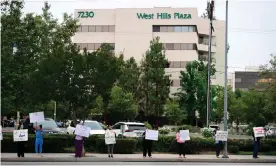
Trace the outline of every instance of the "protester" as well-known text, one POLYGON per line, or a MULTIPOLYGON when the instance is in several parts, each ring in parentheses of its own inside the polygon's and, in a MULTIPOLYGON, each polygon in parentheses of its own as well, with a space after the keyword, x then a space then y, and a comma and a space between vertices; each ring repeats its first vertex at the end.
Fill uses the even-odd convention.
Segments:
POLYGON ((35 131, 36 138, 35 141, 35 151, 37 154, 38 155, 40 154, 41 157, 43 157, 41 153, 42 153, 43 145, 43 134, 42 125, 40 125, 38 126, 36 122, 35 131))
MULTIPOLYGON (((107 147, 108 151, 108 156, 109 158, 113 158, 113 154, 114 144, 117 142, 113 143, 106 142, 107 147)), ((105 134, 105 137, 115 137, 116 139, 116 133, 115 132, 111 130, 111 126, 106 126, 108 127, 105 134)))
POLYGON ((215 129, 213 132, 213 137, 215 141, 215 145, 216 157, 219 158, 221 147, 221 141, 217 141, 216 138, 217 130, 219 129, 215 129))
POLYGON ((143 135, 143 156, 145 159, 148 153, 148 155, 151 159, 152 157, 152 153, 151 155, 152 149, 152 142, 154 141, 150 140, 146 140, 145 137, 146 139, 146 132, 144 132, 143 135))
POLYGON ((185 143, 184 145, 185 141, 184 140, 180 140, 180 128, 176 134, 176 138, 178 146, 178 150, 179 158, 182 158, 181 154, 182 156, 183 154, 183 158, 185 158, 185 146, 184 148, 185 143))
MULTIPOLYGON (((75 138, 75 158, 81 158, 83 156, 84 142, 83 137, 79 135, 76 135, 75 138)), ((77 122, 77 124, 82 125, 83 125, 83 122, 77 122)), ((74 132, 75 134, 75 131, 74 132)))
MULTIPOLYGON (((20 157, 24 157, 25 147, 25 141, 21 141, 17 142, 17 155, 20 159, 20 157)), ((23 125, 20 121, 19 123, 19 125, 17 129, 17 130, 21 130, 24 129, 23 125)))
POLYGON ((260 157, 258 157, 258 153, 260 146, 260 139, 262 138, 258 137, 255 137, 254 132, 252 133, 253 141, 253 158, 256 159, 260 157))

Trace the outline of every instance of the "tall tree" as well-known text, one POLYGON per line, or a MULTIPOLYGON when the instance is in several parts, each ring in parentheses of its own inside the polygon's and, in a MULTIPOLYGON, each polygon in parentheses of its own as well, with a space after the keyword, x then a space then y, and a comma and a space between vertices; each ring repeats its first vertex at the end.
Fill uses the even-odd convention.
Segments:
POLYGON ((179 101, 175 100, 167 100, 167 102, 165 106, 165 116, 169 119, 170 123, 170 124, 177 125, 181 125, 183 122, 187 117, 186 112, 185 112, 181 110, 179 105, 179 101))
MULTIPOLYGON (((180 98, 180 102, 182 109, 186 110, 189 121, 188 123, 192 125, 194 125, 196 121, 195 119, 196 117, 195 112, 198 111, 200 116, 200 122, 205 125, 206 119, 206 115, 207 115, 206 111, 207 95, 206 88, 207 90, 207 77, 208 65, 201 60, 199 61, 195 61, 187 63, 186 67, 186 71, 181 71, 180 80, 181 78, 181 87, 179 92, 174 95, 176 95, 180 98)), ((211 76, 215 74, 216 70, 214 64, 211 64, 211 76)))
POLYGON ((143 103, 146 105, 145 112, 148 116, 149 115, 159 116, 163 114, 164 108, 165 103, 169 96, 170 90, 170 76, 165 73, 165 66, 168 62, 165 56, 165 52, 163 46, 163 45, 160 41, 159 37, 155 37, 150 43, 150 48, 146 53, 141 63, 141 67, 142 75, 141 82, 140 86, 143 97, 143 103))

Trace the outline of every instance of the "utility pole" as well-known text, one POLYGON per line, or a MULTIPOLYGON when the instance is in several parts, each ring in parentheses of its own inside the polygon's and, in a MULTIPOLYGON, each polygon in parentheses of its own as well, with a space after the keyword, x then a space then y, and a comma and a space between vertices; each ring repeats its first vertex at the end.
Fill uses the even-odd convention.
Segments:
MULTIPOLYGON (((18 128, 20 121, 20 113, 17 109, 17 117, 16 124, 14 126, 17 131, 17 129, 18 128)), ((12 48, 13 48, 13 52, 12 52, 15 57, 16 52, 17 54, 18 49, 16 43, 13 43, 12 48)))
POLYGON ((56 121, 56 101, 54 101, 54 121, 56 121))
POLYGON ((207 92, 207 111, 206 121, 207 129, 209 126, 209 116, 211 108, 210 105, 210 88, 211 80, 210 82, 211 72, 211 54, 212 40, 213 24, 212 26, 213 16, 214 6, 214 2, 215 1, 211 0, 211 4, 210 2, 207 2, 207 7, 208 17, 210 22, 209 27, 209 32, 208 53, 208 69, 207 92))
MULTIPOLYGON (((224 75, 225 73, 224 95, 224 131, 228 131, 227 117, 228 115, 227 109, 228 103, 227 104, 228 95, 227 97, 228 89, 227 79, 228 67, 228 48, 229 50, 228 41, 228 0, 226 0, 226 13, 225 30, 225 70, 224 75)), ((227 153, 227 141, 225 141, 224 148, 224 156, 223 154, 222 158, 229 158, 228 154, 227 153)))

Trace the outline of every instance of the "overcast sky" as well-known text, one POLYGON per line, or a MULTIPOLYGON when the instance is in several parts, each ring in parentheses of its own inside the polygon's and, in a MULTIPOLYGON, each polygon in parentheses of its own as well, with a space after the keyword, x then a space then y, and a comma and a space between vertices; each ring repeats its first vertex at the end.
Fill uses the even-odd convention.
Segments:
MULTIPOLYGON (((229 0, 229 40, 230 48, 228 56, 229 62, 229 71, 243 71, 245 66, 257 66, 268 63, 271 53, 276 53, 276 0, 229 0)), ((106 8, 104 9, 115 8, 140 8, 163 7, 197 7, 200 16, 205 9, 207 0, 47 0, 51 5, 51 11, 55 17, 61 19, 62 17, 62 13, 68 13, 73 14, 74 9, 99 9, 106 8)), ((41 9, 43 6, 43 0, 25 0, 25 12, 30 12, 41 13, 41 9)), ((218 19, 225 20, 225 0, 215 0, 215 14, 218 19)))

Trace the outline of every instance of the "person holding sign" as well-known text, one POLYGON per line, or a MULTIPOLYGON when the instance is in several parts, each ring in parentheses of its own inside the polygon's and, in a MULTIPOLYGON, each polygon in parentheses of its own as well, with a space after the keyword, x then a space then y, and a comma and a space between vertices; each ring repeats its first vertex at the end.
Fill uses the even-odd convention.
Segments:
POLYGON ((109 158, 113 158, 113 152, 114 144, 116 144, 116 136, 115 132, 111 131, 111 126, 108 126, 108 127, 105 134, 105 143, 107 146, 108 152, 108 156, 109 158))
MULTIPOLYGON (((24 157, 25 147, 25 141, 18 141, 17 144, 17 155, 20 159, 20 157, 24 157)), ((19 122, 19 125, 17 130, 21 130, 24 129, 22 124, 23 123, 19 122)))
POLYGON ((184 159, 185 157, 185 151, 184 146, 185 140, 181 140, 180 137, 180 128, 176 134, 176 138, 178 146, 178 150, 179 158, 182 158, 182 154, 184 159))
MULTIPOLYGON (((75 158, 81 158, 83 156, 84 146, 84 141, 82 136, 76 134, 75 139, 75 158)), ((83 122, 79 122, 78 121, 79 125, 83 125, 83 122)), ((75 129, 74 133, 74 135, 76 131, 75 129)))
POLYGON ((213 133, 213 137, 215 141, 215 145, 216 157, 219 158, 221 147, 221 141, 220 141, 216 139, 217 134, 217 130, 219 129, 215 129, 213 133))
POLYGON ((253 139, 253 158, 256 159, 260 157, 258 157, 258 153, 260 146, 260 141, 261 137, 256 137, 259 135, 255 134, 259 131, 253 131, 252 135, 253 139))
POLYGON ((35 131, 36 138, 35 141, 35 151, 38 155, 39 153, 41 157, 44 157, 40 154, 42 153, 43 145, 43 134, 42 125, 40 125, 38 126, 36 122, 35 131))
POLYGON ((143 156, 145 159, 148 153, 149 158, 152 158, 152 153, 151 155, 152 149, 152 144, 153 140, 150 139, 146 139, 147 131, 149 131, 147 128, 146 130, 143 134, 142 137, 143 135, 143 156))

